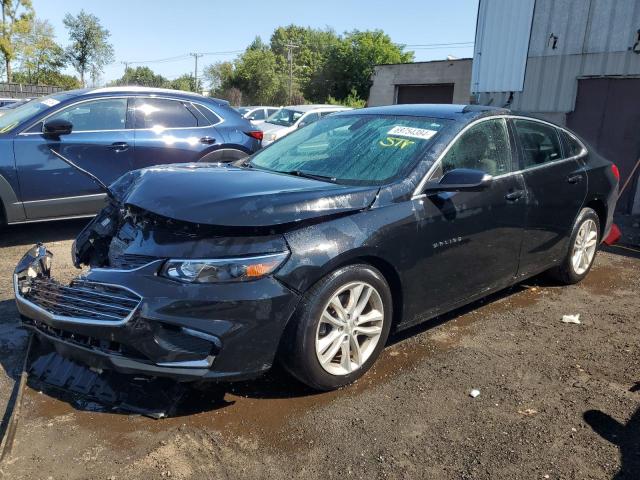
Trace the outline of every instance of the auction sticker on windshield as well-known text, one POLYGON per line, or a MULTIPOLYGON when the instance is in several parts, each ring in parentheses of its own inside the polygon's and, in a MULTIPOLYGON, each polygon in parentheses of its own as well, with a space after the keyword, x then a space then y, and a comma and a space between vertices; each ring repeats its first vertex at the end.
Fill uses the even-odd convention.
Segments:
POLYGON ((388 135, 393 135, 414 138, 425 140, 431 139, 437 132, 436 130, 424 129, 411 127, 399 126, 394 126, 388 133, 388 135))

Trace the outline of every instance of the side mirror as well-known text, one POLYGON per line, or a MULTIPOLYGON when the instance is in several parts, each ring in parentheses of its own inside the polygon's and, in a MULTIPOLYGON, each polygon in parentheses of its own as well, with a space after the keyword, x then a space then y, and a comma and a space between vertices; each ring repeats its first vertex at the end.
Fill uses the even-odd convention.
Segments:
POLYGON ((480 170, 459 168, 448 172, 441 178, 439 182, 427 182, 423 193, 429 194, 446 191, 454 192, 461 191, 481 191, 489 187, 493 179, 492 176, 480 170))
POLYGON ((43 133, 46 138, 59 139, 60 135, 67 135, 72 132, 73 126, 69 121, 61 119, 54 119, 44 124, 43 129, 43 133))

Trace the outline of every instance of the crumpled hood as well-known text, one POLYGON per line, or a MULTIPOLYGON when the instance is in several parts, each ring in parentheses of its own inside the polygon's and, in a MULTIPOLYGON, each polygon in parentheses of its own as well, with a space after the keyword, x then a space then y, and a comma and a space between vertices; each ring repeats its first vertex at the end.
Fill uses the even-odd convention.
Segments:
POLYGON ((166 217, 186 222, 229 227, 265 227, 293 223, 367 208, 374 202, 379 187, 340 185, 256 169, 251 169, 212 164, 178 164, 150 168, 129 172, 109 187, 120 202, 166 217))

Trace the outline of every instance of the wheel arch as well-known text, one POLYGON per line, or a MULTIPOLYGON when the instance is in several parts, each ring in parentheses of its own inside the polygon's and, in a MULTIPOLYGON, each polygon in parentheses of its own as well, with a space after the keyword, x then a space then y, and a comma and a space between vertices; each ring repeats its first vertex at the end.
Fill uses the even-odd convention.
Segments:
POLYGON ((228 163, 248 157, 251 154, 239 147, 226 146, 206 153, 197 160, 199 162, 214 162, 212 163, 223 162, 228 163))
POLYGON ((593 209, 596 213, 598 217, 600 224, 600 232, 601 240, 604 235, 604 229, 606 228, 608 211, 607 207, 605 203, 602 199, 595 197, 585 203, 584 206, 585 207, 593 209))
POLYGON ((403 314, 404 300, 402 284, 401 278, 397 270, 392 263, 380 255, 369 251, 364 250, 353 252, 348 256, 338 257, 323 269, 323 273, 319 277, 317 281, 312 283, 306 290, 311 288, 318 281, 333 272, 339 269, 350 265, 365 264, 369 265, 377 269, 383 276, 391 291, 393 305, 392 329, 396 327, 400 322, 403 314))

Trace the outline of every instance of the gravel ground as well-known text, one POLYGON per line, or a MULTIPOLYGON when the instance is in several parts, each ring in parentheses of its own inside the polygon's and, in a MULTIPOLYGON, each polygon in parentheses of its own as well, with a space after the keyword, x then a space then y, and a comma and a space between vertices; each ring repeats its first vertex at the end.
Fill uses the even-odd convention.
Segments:
MULTIPOLYGON (((640 390, 634 387, 640 382, 640 251, 631 249, 614 249, 599 254, 593 271, 581 285, 558 288, 538 278, 394 338, 373 371, 355 385, 336 392, 315 395, 276 371, 257 381, 190 392, 177 417, 156 421, 142 417, 82 409, 61 397, 27 388, 12 457, 2 468, 9 479, 177 479, 297 478, 568 479, 640 479, 640 390), (580 313, 581 325, 561 323, 562 315, 580 313), (477 399, 468 396, 472 387, 481 390, 477 399)), ((11 228, 0 234, 0 415, 4 410, 22 357, 26 336, 16 329, 17 316, 12 299, 10 271, 29 244, 42 239, 55 253, 54 269, 59 279, 75 274, 69 259, 70 240, 84 222, 64 222, 11 228)))

